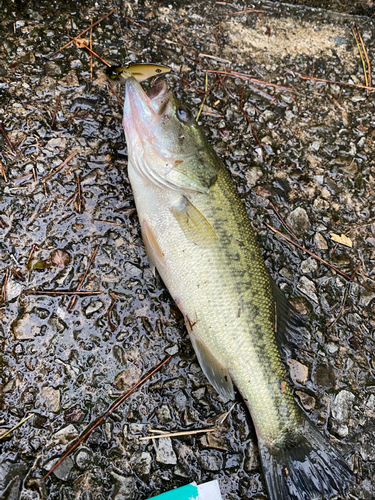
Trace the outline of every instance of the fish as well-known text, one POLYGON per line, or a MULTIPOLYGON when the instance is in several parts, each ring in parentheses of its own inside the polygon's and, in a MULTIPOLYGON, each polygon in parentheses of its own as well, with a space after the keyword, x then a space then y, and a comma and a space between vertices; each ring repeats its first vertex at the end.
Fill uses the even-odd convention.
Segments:
POLYGON ((308 500, 327 499, 334 495, 343 495, 353 479, 353 473, 344 459, 330 442, 315 426, 294 399, 284 368, 280 353, 291 337, 297 338, 301 328, 301 319, 272 279, 266 267, 249 218, 227 170, 208 141, 189 108, 179 101, 164 81, 160 81, 146 92, 132 76, 125 80, 125 96, 123 122, 128 152, 128 173, 134 196, 143 239, 153 273, 156 269, 184 317, 186 327, 203 372, 219 394, 227 398, 234 398, 234 385, 238 389, 250 413, 256 431, 263 472, 271 500, 308 500))

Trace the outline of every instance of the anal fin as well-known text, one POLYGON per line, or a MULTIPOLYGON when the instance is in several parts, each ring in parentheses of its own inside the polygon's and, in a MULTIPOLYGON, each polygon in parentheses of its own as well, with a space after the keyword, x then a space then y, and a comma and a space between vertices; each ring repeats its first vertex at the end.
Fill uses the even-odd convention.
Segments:
POLYGON ((197 339, 197 338, 189 327, 190 325, 186 322, 190 337, 200 365, 203 372, 211 384, 219 394, 221 397, 234 399, 234 391, 232 381, 228 370, 220 363, 217 360, 209 350, 204 343, 197 339))

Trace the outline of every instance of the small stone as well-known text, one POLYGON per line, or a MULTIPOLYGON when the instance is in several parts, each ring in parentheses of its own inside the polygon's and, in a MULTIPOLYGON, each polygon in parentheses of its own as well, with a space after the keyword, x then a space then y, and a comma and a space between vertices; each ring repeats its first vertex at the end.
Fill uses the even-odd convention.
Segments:
POLYGON ((311 225, 305 209, 301 207, 297 207, 296 209, 291 212, 286 221, 288 224, 296 233, 303 234, 307 232, 311 229, 311 225))
POLYGON ((302 272, 305 273, 311 273, 317 270, 318 268, 318 264, 315 258, 311 257, 309 257, 309 258, 303 261, 300 266, 302 272))
POLYGON ((331 413, 333 418, 340 424, 348 424, 349 417, 353 404, 355 397, 352 393, 346 390, 341 390, 336 396, 332 408, 331 413))
POLYGON ((48 410, 55 413, 59 411, 60 405, 60 391, 59 389, 55 389, 47 386, 48 387, 42 387, 40 393, 40 397, 42 401, 42 404, 47 407, 48 410))
POLYGON ((172 418, 170 410, 168 406, 166 405, 162 405, 161 407, 156 410, 156 414, 160 422, 168 422, 172 420, 172 418))
POLYGON ((199 400, 203 398, 205 394, 206 388, 204 387, 201 388, 196 390, 192 392, 193 397, 199 400))
POLYGON ((127 389, 131 387, 139 380, 142 373, 141 369, 137 366, 133 364, 130 364, 127 369, 123 371, 115 377, 114 384, 118 390, 122 391, 127 389))
POLYGON ((20 340, 24 340, 33 339, 40 331, 40 326, 34 314, 26 313, 23 316, 15 320, 12 324, 11 328, 15 339, 20 340))
POLYGON ((375 297, 375 292, 372 291, 364 288, 365 287, 361 287, 360 294, 360 302, 363 306, 367 307, 370 303, 375 297))
POLYGON ((253 167, 249 169, 248 169, 245 175, 247 182, 248 187, 251 188, 255 186, 260 178, 264 175, 260 167, 253 167))
POLYGON ((315 152, 319 151, 321 145, 320 141, 313 141, 311 145, 311 150, 315 152))
POLYGON ((279 272, 279 274, 289 281, 293 281, 294 277, 293 273, 292 272, 289 268, 285 267, 283 267, 279 272))
POLYGON ((199 460, 201 466, 204 470, 211 471, 218 471, 222 469, 223 462, 221 456, 212 454, 208 455, 200 455, 199 460))
POLYGON ((161 463, 168 465, 177 465, 177 457, 173 449, 171 440, 168 436, 167 438, 154 439, 154 446, 156 453, 156 460, 161 463))
POLYGON ((329 354, 333 354, 337 352, 339 348, 340 347, 336 344, 332 342, 328 342, 326 346, 326 349, 329 354))
POLYGON ((322 235, 321 233, 317 232, 314 236, 314 241, 315 245, 318 250, 326 250, 329 248, 325 239, 322 235))
POLYGON ((48 61, 44 64, 44 68, 46 75, 51 76, 57 76, 61 75, 61 68, 53 61, 48 61))
POLYGON ((298 361, 293 359, 291 359, 287 362, 290 368, 290 375, 294 383, 298 383, 304 385, 306 382, 308 378, 308 368, 304 365, 298 361))
POLYGON ((131 465, 134 471, 140 475, 143 476, 147 476, 150 474, 152 457, 151 457, 150 453, 146 452, 139 452, 135 454, 134 454, 131 459, 131 465))
POLYGON ((50 148, 65 148, 67 140, 63 138, 59 137, 58 137, 50 139, 47 143, 47 146, 50 148))
POLYGON ((137 489, 135 479, 134 477, 128 477, 120 475, 113 471, 109 471, 114 480, 115 486, 114 485, 113 500, 132 500, 136 497, 136 493, 137 489))
POLYGON ((319 365, 314 371, 312 375, 312 379, 315 387, 318 389, 332 389, 335 385, 335 375, 333 370, 331 366, 319 365))
POLYGON ((77 429, 71 424, 61 429, 54 434, 53 437, 54 442, 62 444, 66 444, 72 440, 76 439, 79 435, 77 429))
POLYGON ((301 402, 301 403, 305 410, 312 410, 315 406, 316 402, 315 398, 301 391, 296 391, 296 394, 299 398, 301 402))
POLYGON ((91 466, 93 462, 93 455, 91 450, 87 449, 82 449, 76 454, 75 459, 76 465, 82 470, 89 469, 91 466))
POLYGON ((315 284, 305 276, 302 276, 297 286, 298 289, 313 301, 317 303, 318 303, 318 299, 315 284))
POLYGON ((77 75, 74 69, 72 69, 63 79, 59 80, 59 82, 58 83, 64 87, 75 87, 79 86, 79 81, 77 77, 77 75))
POLYGON ((175 345, 174 345, 170 347, 165 349, 165 350, 168 354, 172 356, 172 355, 176 354, 179 350, 179 348, 177 344, 175 345))
POLYGON ((93 313, 97 311, 103 307, 104 305, 102 301, 92 301, 86 309, 85 314, 86 312, 86 316, 88 316, 93 313))
MULTIPOLYGON (((59 479, 65 481, 67 480, 70 472, 74 465, 73 459, 69 456, 63 460, 63 461, 53 472, 54 475, 59 479)), ((46 470, 50 470, 55 464, 57 461, 58 463, 59 458, 56 458, 45 465, 46 470)))
POLYGON ((260 463, 259 451, 258 448, 253 441, 250 441, 246 449, 246 457, 244 465, 244 468, 246 472, 250 472, 254 470, 259 470, 261 466, 260 463))

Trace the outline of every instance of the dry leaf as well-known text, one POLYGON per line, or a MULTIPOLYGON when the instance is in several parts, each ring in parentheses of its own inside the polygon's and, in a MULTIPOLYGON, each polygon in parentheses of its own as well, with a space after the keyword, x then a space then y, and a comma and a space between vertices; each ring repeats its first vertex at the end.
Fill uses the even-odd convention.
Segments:
POLYGON ((334 233, 330 233, 330 236, 332 240, 345 246, 352 248, 353 244, 352 240, 343 234, 340 236, 334 233))

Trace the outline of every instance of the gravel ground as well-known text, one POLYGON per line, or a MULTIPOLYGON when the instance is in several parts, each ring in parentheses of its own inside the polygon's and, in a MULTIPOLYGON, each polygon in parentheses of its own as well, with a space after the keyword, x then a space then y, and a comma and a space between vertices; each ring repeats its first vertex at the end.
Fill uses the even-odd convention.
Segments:
POLYGON ((205 428, 234 404, 219 397, 202 375, 179 313, 159 277, 152 276, 142 242, 127 172, 127 151, 121 124, 121 105, 105 83, 105 66, 95 58, 92 81, 88 51, 74 44, 56 53, 67 41, 118 5, 119 9, 93 29, 93 50, 111 64, 158 61, 174 69, 167 79, 180 98, 198 114, 202 100, 207 70, 238 71, 274 86, 208 73, 208 92, 200 119, 209 139, 229 168, 255 228, 269 271, 299 311, 306 316, 305 340, 286 365, 298 401, 318 426, 342 452, 358 476, 348 498, 365 500, 375 498, 375 333, 375 291, 347 280, 270 230, 266 223, 288 234, 270 206, 270 201, 293 229, 300 244, 350 277, 356 269, 355 280, 375 289, 375 227, 374 94, 360 88, 302 79, 299 75, 364 85, 362 62, 351 30, 356 22, 374 68, 375 30, 371 18, 268 2, 255 4, 259 12, 240 12, 254 5, 181 2, 133 2, 15 1, 0 0, 0 90, 0 121, 12 147, 0 133, 0 158, 7 180, 0 174, 0 334, 1 358, 0 433, 7 431, 31 413, 35 414, 0 442, 0 491, 6 499, 144 499, 194 480, 198 483, 218 478, 224 499, 267 499, 251 420, 239 396, 229 417, 214 433, 151 441, 138 440, 151 428, 173 431, 205 428), (171 353, 172 359, 110 415, 45 482, 41 479, 75 439, 122 394, 171 353), (104 293, 79 297, 71 309, 69 296, 26 295, 23 290, 73 290, 78 286, 97 248, 81 290, 104 293), (347 246, 332 240, 331 233, 348 237, 347 246), (75 152, 68 163, 57 171, 61 163, 75 152))

